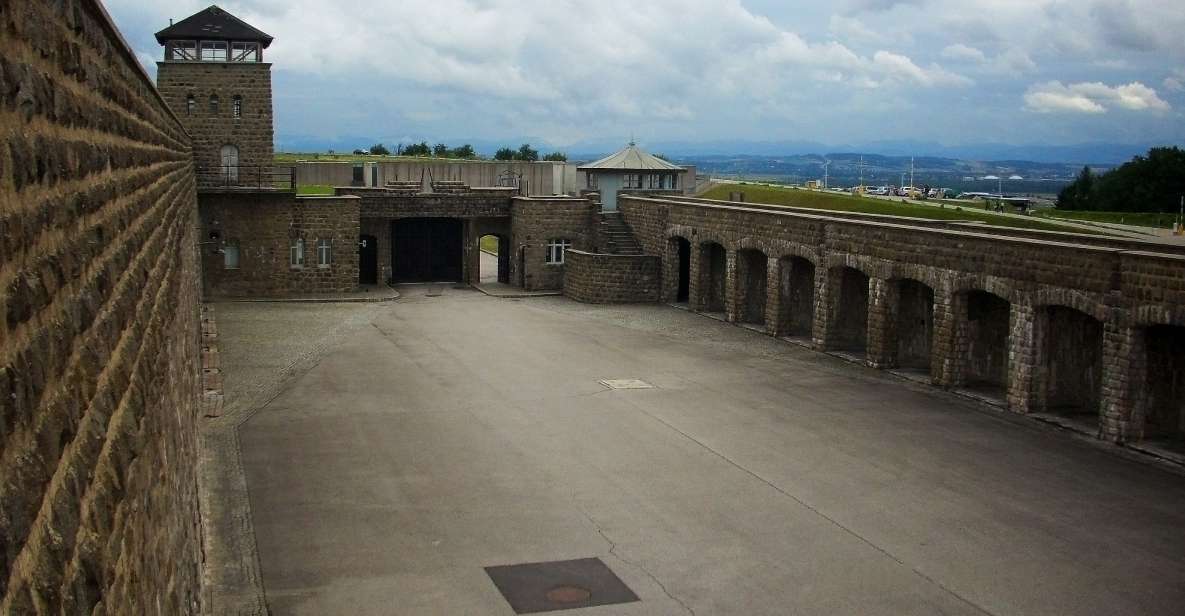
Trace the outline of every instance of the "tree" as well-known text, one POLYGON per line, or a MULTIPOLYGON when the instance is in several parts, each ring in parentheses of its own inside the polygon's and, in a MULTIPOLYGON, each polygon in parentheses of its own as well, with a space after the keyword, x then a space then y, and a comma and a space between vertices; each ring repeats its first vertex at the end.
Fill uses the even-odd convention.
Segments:
POLYGON ((369 148, 369 153, 372 155, 390 155, 389 149, 385 147, 385 145, 381 143, 377 143, 369 148))
POLYGON ((465 159, 474 158, 476 157, 476 153, 472 145, 468 144, 465 144, 457 148, 453 149, 451 153, 452 157, 465 159))
POLYGON ((539 160, 539 155, 537 150, 531 148, 530 144, 523 143, 520 147, 515 156, 515 159, 524 161, 533 162, 539 160))
POLYGON ((566 154, 562 152, 552 152, 543 156, 542 160, 547 161, 555 161, 566 162, 567 158, 566 154))
POLYGON ((508 147, 503 147, 496 151, 494 158, 495 160, 506 161, 514 160, 517 154, 514 150, 508 147))
POLYGON ((1083 169, 1075 180, 1059 193, 1057 205, 1058 209, 1133 212, 1172 212, 1177 210, 1181 196, 1185 194, 1185 151, 1177 147, 1160 147, 1151 149, 1146 156, 1137 156, 1119 167, 1101 175, 1095 175, 1088 167, 1083 169))
POLYGON ((450 153, 450 149, 447 145, 442 143, 439 143, 433 146, 432 155, 440 158, 449 157, 450 153))
POLYGON ((425 140, 418 144, 410 144, 403 149, 403 154, 407 156, 422 156, 424 157, 432 155, 432 150, 425 140))

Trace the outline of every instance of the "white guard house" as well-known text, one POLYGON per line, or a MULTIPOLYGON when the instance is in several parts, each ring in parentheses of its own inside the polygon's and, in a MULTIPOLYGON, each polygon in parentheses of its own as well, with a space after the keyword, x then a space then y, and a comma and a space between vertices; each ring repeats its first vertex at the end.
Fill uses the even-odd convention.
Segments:
POLYGON ((624 192, 651 193, 680 193, 682 189, 682 174, 686 173, 687 169, 663 160, 644 151, 631 142, 627 147, 609 156, 589 164, 578 167, 578 171, 586 173, 587 181, 583 193, 599 192, 603 211, 617 211, 617 193, 624 192))

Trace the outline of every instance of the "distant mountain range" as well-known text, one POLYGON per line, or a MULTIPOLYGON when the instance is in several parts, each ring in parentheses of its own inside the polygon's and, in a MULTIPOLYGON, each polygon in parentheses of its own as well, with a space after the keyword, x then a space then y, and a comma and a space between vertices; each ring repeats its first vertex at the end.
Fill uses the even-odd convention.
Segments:
MULTIPOLYGON (((1134 156, 1145 153, 1152 147, 1165 144, 1147 143, 1125 144, 1102 142, 1062 145, 980 143, 950 146, 934 142, 906 140, 888 140, 849 144, 828 144, 811 141, 770 141, 716 140, 703 142, 673 141, 640 142, 641 146, 653 153, 662 153, 672 158, 686 158, 712 156, 749 156, 786 157, 838 152, 863 153, 868 156, 927 157, 969 161, 1023 161, 1031 163, 1061 163, 1075 165, 1113 166, 1128 161, 1134 156)), ((521 137, 497 141, 485 139, 421 139, 431 144, 440 141, 453 146, 469 143, 482 155, 492 155, 497 149, 507 146, 516 148, 523 143, 530 143, 541 152, 558 151, 568 152, 570 160, 594 160, 623 147, 624 143, 604 141, 585 142, 563 147, 548 144, 545 140, 521 137)), ((347 152, 381 142, 393 149, 400 140, 395 138, 349 136, 325 137, 279 133, 276 140, 277 150, 289 152, 347 152)))

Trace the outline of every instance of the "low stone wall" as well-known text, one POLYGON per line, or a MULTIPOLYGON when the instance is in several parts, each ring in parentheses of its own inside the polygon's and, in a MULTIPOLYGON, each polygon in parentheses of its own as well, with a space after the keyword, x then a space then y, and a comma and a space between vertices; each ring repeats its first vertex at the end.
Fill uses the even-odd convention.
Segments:
POLYGON ((641 303, 658 301, 661 288, 661 259, 656 256, 599 254, 570 249, 566 254, 566 259, 563 289, 564 295, 576 301, 599 304, 614 303, 641 303))
POLYGON ((197 423, 201 402, 199 340, 199 274, 195 176, 190 141, 98 3, 86 0, 7 0, 0 8, 0 272, 0 614, 199 614, 200 531, 196 483, 197 423))
POLYGON ((592 202, 578 198, 519 198, 512 200, 512 239, 514 251, 511 255, 512 282, 529 291, 562 289, 566 265, 546 263, 546 251, 549 241, 556 239, 566 239, 571 241, 571 248, 577 250, 591 250, 595 241, 596 216, 592 202))

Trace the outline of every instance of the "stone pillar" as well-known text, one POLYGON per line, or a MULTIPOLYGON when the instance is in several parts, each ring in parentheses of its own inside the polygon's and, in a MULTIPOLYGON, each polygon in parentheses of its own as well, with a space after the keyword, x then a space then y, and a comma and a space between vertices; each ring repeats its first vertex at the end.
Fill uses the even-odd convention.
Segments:
POLYGON ((881 278, 871 277, 869 281, 869 298, 867 332, 867 361, 870 366, 882 369, 896 367, 896 333, 897 315, 899 308, 899 285, 881 278))
POLYGON ((668 303, 677 302, 680 264, 679 259, 679 240, 671 238, 667 240, 662 262, 662 273, 660 301, 668 303))
POLYGON ((837 284, 833 280, 832 272, 824 260, 815 269, 814 324, 812 335, 812 343, 815 348, 821 350, 826 349, 831 340, 832 335, 831 331, 834 311, 832 307, 833 298, 838 302, 839 290, 837 284))
POLYGON ((706 306, 705 290, 710 286, 710 281, 706 280, 708 272, 704 262, 702 246, 693 244, 690 251, 689 278, 689 299, 688 303, 691 310, 697 311, 704 311, 706 306))
POLYGON ((789 261, 776 258, 767 258, 766 302, 765 307, 765 330, 767 334, 775 337, 784 335, 782 324, 783 304, 781 282, 784 278, 782 268, 790 269, 789 261))
POLYGON ((967 344, 965 327, 967 310, 965 293, 953 293, 935 290, 934 307, 934 335, 931 358, 931 371, 934 384, 944 387, 951 388, 962 386, 967 344))
POLYGON ((1020 413, 1029 413, 1043 410, 1043 389, 1044 379, 1042 378, 1044 337, 1046 327, 1036 309, 1026 301, 1019 302, 1013 301, 1010 307, 1008 346, 1008 375, 1006 399, 1009 410, 1020 413))
POLYGON ((1114 315, 1104 323, 1103 375, 1100 405, 1100 423, 1099 438, 1119 443, 1139 440, 1142 436, 1144 421, 1143 396, 1144 384, 1147 379, 1147 359, 1143 329, 1123 324, 1118 315, 1114 315))
POLYGON ((743 298, 739 297, 740 285, 738 281, 738 255, 736 249, 726 249, 725 301, 726 321, 733 323, 739 322, 743 298))

